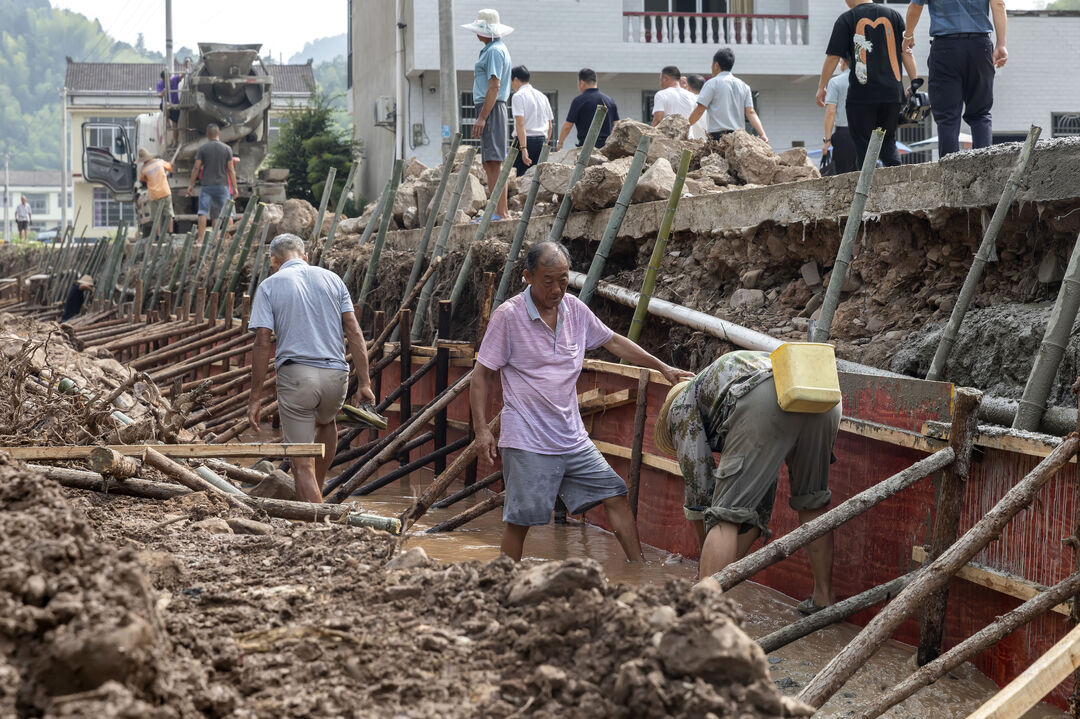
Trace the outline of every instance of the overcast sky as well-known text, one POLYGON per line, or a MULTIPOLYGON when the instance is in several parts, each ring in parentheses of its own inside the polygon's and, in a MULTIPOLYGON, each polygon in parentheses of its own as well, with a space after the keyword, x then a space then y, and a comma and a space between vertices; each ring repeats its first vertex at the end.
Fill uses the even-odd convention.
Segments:
MULTIPOLYGON (((198 42, 262 43, 264 56, 268 51, 286 61, 294 54, 301 51, 306 42, 319 38, 341 34, 347 31, 347 0, 306 0, 302 2, 279 0, 254 0, 250 2, 238 2, 234 0, 174 0, 173 4, 173 34, 174 50, 186 45, 195 50, 198 42)), ((139 33, 143 32, 146 48, 165 53, 165 0, 51 0, 53 7, 71 10, 100 21, 103 29, 115 39, 134 44, 139 33)), ((73 58, 82 61, 95 60, 99 58, 73 58)))

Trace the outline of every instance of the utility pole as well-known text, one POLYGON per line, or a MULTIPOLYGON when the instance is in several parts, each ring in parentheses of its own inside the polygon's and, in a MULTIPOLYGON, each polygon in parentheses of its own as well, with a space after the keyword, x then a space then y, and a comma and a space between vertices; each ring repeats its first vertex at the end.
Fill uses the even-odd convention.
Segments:
POLYGON ((442 152, 443 156, 449 151, 451 140, 459 130, 458 97, 454 51, 454 37, 453 0, 439 0, 438 8, 439 26, 440 75, 441 120, 442 152))
POLYGON ((404 159, 407 145, 407 132, 405 110, 405 80, 404 41, 403 36, 406 27, 403 22, 403 0, 397 0, 395 7, 395 16, 396 88, 395 159, 404 159))
MULTIPOLYGON (((173 42, 172 31, 172 0, 165 0, 165 56, 167 79, 167 90, 171 90, 171 80, 174 70, 173 42)), ((166 100, 163 104, 167 108, 171 93, 167 91, 165 95, 166 100)))
POLYGON ((9 169, 10 151, 6 151, 4 155, 4 167, 5 171, 4 192, 4 240, 10 242, 11 240, 11 232, 9 215, 11 202, 10 199, 10 178, 9 169))
POLYGON ((66 230, 67 222, 69 175, 68 140, 67 117, 68 112, 66 87, 62 87, 61 92, 62 105, 61 120, 61 187, 60 198, 61 220, 61 234, 66 230))

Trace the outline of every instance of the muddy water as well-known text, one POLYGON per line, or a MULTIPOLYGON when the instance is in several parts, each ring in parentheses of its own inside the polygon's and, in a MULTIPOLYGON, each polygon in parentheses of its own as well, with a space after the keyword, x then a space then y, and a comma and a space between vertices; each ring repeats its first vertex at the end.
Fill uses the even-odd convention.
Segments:
MULTIPOLYGON (((620 546, 612 533, 572 520, 567 525, 550 525, 531 529, 525 544, 525 559, 540 560, 588 557, 600 563, 611 581, 633 584, 661 583, 673 578, 693 579, 697 572, 697 563, 655 548, 645 547, 646 564, 626 564, 620 546)), ((490 560, 498 556, 502 527, 500 510, 495 510, 453 532, 430 535, 421 533, 428 527, 461 511, 488 495, 485 490, 445 510, 431 510, 416 527, 406 546, 422 546, 431 557, 443 561, 490 560)), ((895 719, 911 717, 945 719, 965 717, 997 692, 996 685, 969 663, 883 715, 895 719)), ((778 650, 768 657, 774 680, 784 693, 794 696, 860 629, 846 623, 835 625, 778 650)), ((816 717, 846 717, 866 700, 897 683, 915 668, 914 648, 890 640, 822 709, 816 717)), ((729 593, 739 602, 745 614, 744 630, 756 639, 800 618, 792 598, 753 582, 744 582, 729 593)), ((388 516, 397 516, 408 506, 430 478, 414 475, 357 501, 365 510, 388 516)), ((1040 704, 1024 717, 1033 718, 1068 716, 1049 704, 1040 704)))

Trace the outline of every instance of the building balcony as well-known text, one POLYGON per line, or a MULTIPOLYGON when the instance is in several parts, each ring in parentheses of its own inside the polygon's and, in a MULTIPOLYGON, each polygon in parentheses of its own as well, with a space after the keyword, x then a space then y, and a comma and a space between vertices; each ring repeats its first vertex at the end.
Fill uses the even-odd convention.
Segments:
POLYGON ((724 45, 805 46, 809 44, 807 27, 808 15, 655 12, 623 11, 624 41, 630 43, 674 44, 679 45, 724 45))

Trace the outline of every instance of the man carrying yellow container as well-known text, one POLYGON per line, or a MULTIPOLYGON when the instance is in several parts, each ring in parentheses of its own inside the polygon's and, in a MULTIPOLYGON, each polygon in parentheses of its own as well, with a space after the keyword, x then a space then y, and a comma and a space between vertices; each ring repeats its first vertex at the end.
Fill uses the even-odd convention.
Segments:
MULTIPOLYGON (((829 466, 841 415, 838 388, 816 393, 815 402, 791 401, 786 379, 778 402, 779 377, 774 379, 774 361, 768 352, 740 350, 723 355, 689 381, 673 386, 655 423, 655 442, 658 448, 677 458, 685 481, 685 516, 695 526, 701 546, 700 577, 709 577, 747 553, 754 540, 768 529, 781 463, 787 462, 790 481, 791 507, 797 511, 800 523, 805 523, 824 513, 832 498, 828 485, 829 466), (717 464, 713 452, 722 452, 717 464), (781 404, 801 411, 786 411, 781 404)), ((835 602, 832 584, 833 540, 831 532, 807 546, 815 585, 812 595, 798 606, 807 615, 835 602)), ((784 345, 778 352, 777 367, 791 365, 784 348, 826 348, 831 359, 831 346, 808 345, 784 345)), ((830 369, 835 379, 835 360, 830 369)))

